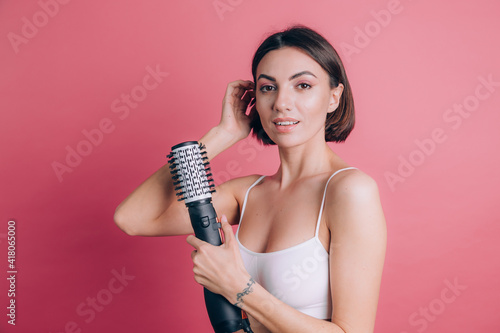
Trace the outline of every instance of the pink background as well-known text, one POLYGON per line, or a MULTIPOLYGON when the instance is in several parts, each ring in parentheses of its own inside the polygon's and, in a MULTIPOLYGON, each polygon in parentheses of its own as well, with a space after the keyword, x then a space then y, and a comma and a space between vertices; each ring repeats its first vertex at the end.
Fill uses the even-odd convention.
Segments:
MULTIPOLYGON (((388 247, 376 326, 378 333, 449 332, 500 332, 499 194, 500 88, 499 2, 495 1, 413 1, 409 0, 345 1, 245 1, 241 0, 173 1, 39 1, 1 1, 0 6, 0 108, 1 112, 0 131, 0 275, 0 332, 208 332, 210 327, 203 303, 202 289, 192 278, 191 248, 182 236, 166 238, 129 237, 118 229, 113 222, 114 209, 135 187, 167 161, 165 157, 173 144, 201 137, 220 117, 221 102, 228 81, 251 78, 250 62, 256 48, 269 32, 300 22, 320 31, 337 49, 344 60, 353 89, 357 108, 357 125, 345 144, 331 145, 346 161, 369 174, 378 181, 388 226, 388 247), (7 221, 16 220, 17 236, 16 327, 7 324, 7 221), (136 100, 133 109, 120 100, 121 96, 132 93, 136 100), (97 297, 105 305, 94 311, 86 302, 97 297), (79 159, 66 157, 74 149, 85 155, 79 159), (156 79, 148 76, 148 68, 162 72, 156 79), (124 273, 129 278, 120 284, 114 275, 124 273), (64 166, 58 177, 53 165, 64 166)), ((275 148, 263 148, 250 139, 239 143, 212 162, 217 182, 252 173, 273 174, 278 164, 275 148)))

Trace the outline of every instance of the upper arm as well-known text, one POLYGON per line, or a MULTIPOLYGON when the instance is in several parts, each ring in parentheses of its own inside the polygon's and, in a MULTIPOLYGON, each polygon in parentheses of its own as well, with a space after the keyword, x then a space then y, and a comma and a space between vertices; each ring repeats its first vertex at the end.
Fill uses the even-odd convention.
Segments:
POLYGON ((223 214, 226 215, 228 221, 231 225, 235 224, 239 216, 239 203, 237 197, 237 183, 240 182, 240 179, 232 179, 220 185, 215 188, 216 190, 213 194, 213 204, 216 211, 218 217, 221 217, 223 214))
MULTIPOLYGON (((139 231, 135 230, 128 230, 128 234, 132 235, 151 236, 165 236, 182 235, 194 233, 187 208, 184 201, 178 201, 173 191, 170 195, 170 203, 160 215, 149 223, 135 223, 140 226, 139 231)), ((239 215, 238 190, 238 184, 242 181, 239 179, 233 179, 215 187, 215 191, 212 195, 212 203, 219 217, 225 214, 231 224, 234 224, 239 215)), ((159 202, 155 204, 159 206, 163 203, 159 202)), ((128 216, 129 220, 135 217, 128 216)), ((133 211, 127 215, 133 215, 133 211)), ((140 210, 136 215, 140 215, 140 210)), ((140 220, 140 216, 135 219, 140 220)), ((150 199, 152 202, 155 198, 150 199)))
POLYGON ((376 312, 386 247, 386 226, 376 182, 367 175, 360 171, 353 171, 340 178, 336 185, 329 188, 327 205, 326 209, 328 225, 331 231, 330 252, 330 281, 332 300, 332 321, 344 329, 347 333, 372 332, 374 328, 376 312))
MULTIPOLYGON (((212 195, 212 203, 216 212, 218 217, 220 217, 225 214, 230 224, 234 224, 239 214, 239 206, 237 198, 238 193, 237 191, 239 179, 233 179, 215 187, 215 191, 212 195)), ((163 230, 156 231, 156 234, 171 235, 177 235, 194 233, 189 215, 188 210, 183 201, 177 202, 177 201, 171 204, 173 205, 162 214, 159 219, 162 221, 163 230)))

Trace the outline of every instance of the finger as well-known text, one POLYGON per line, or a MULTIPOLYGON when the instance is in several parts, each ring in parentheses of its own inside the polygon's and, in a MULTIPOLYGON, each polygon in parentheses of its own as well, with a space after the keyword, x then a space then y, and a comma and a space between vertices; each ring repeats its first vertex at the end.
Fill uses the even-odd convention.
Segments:
POLYGON ((196 254, 197 254, 197 250, 195 250, 191 252, 191 259, 193 260, 196 254))
POLYGON ((253 89, 254 85, 253 81, 246 81, 238 80, 240 81, 235 81, 230 84, 231 89, 232 88, 234 97, 235 96, 239 96, 241 98, 246 91, 249 90, 253 89))
POLYGON ((253 83, 253 81, 251 80, 236 80, 228 83, 230 84, 228 85, 233 85, 246 84, 253 83))
POLYGON ((192 246, 196 249, 198 250, 199 248, 204 242, 193 235, 189 235, 186 239, 186 242, 192 246))
POLYGON ((240 100, 241 100, 247 90, 251 89, 251 87, 247 87, 240 85, 235 88, 234 89, 232 95, 240 100))
POLYGON ((253 82, 251 81, 247 81, 242 85, 245 90, 246 91, 248 92, 253 90, 255 87, 253 82))
POLYGON ((248 93, 252 96, 250 97, 255 98, 256 94, 255 89, 251 89, 253 90, 249 90, 248 93))
POLYGON ((221 224, 224 235, 225 244, 226 243, 232 241, 232 240, 234 237, 233 230, 231 226, 228 222, 227 217, 224 215, 222 215, 221 220, 221 224))
POLYGON ((251 81, 247 81, 239 80, 238 81, 234 81, 228 84, 227 89, 227 91, 230 91, 235 92, 241 90, 244 92, 245 91, 251 89, 253 89, 254 85, 255 84, 251 81))
POLYGON ((199 284, 204 287, 206 287, 207 283, 207 279, 202 276, 195 274, 194 273, 194 278, 195 282, 199 284))
POLYGON ((245 81, 244 86, 245 84, 246 89, 252 89, 256 86, 255 85, 253 81, 245 81))
POLYGON ((251 98, 247 97, 246 98, 246 94, 243 98, 239 99, 236 100, 233 105, 235 111, 242 114, 246 114, 248 107, 250 104, 251 98))
POLYGON ((234 87, 241 86, 250 87, 254 85, 254 82, 250 80, 235 80, 237 81, 230 82, 229 85, 234 87))
POLYGON ((252 98, 254 98, 253 94, 251 93, 254 91, 248 90, 247 90, 245 95, 243 97, 242 101, 247 105, 249 104, 252 98))

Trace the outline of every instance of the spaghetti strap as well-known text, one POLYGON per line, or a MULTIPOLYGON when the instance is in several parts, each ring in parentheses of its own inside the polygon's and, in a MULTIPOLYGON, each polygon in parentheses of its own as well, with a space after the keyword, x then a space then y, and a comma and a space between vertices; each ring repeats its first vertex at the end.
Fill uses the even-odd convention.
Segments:
POLYGON ((329 178, 326 183, 322 200, 319 214, 316 227, 315 235, 316 239, 318 236, 319 228, 322 215, 323 211, 326 194, 328 185, 331 179, 338 173, 345 170, 354 169, 358 169, 354 167, 348 167, 346 168, 340 169, 333 173, 329 178))
POLYGON ((265 176, 264 174, 263 176, 259 177, 247 190, 245 195, 243 204, 242 209, 240 214, 240 218, 236 234, 236 239, 240 228, 241 223, 244 213, 246 206, 247 200, 250 190, 260 182, 265 176))

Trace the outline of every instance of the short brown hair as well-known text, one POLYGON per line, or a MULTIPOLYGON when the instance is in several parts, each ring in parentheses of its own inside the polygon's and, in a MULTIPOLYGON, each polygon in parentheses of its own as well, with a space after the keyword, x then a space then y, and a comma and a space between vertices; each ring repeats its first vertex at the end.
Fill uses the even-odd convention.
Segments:
MULTIPOLYGON (((255 85, 256 87, 256 73, 257 67, 262 59, 268 52, 285 47, 295 47, 304 51, 310 56, 328 73, 330 80, 330 87, 335 89, 341 82, 344 87, 338 108, 334 112, 328 113, 325 124, 325 141, 340 142, 344 142, 354 127, 355 121, 354 103, 351 88, 342 62, 338 54, 331 44, 322 36, 313 30, 302 25, 295 25, 282 31, 273 34, 265 39, 257 50, 253 58, 252 65, 252 73, 255 85)), ((250 124, 254 136, 264 144, 271 145, 275 144, 269 137, 263 128, 258 114, 254 106, 250 114, 251 118, 250 124)))

